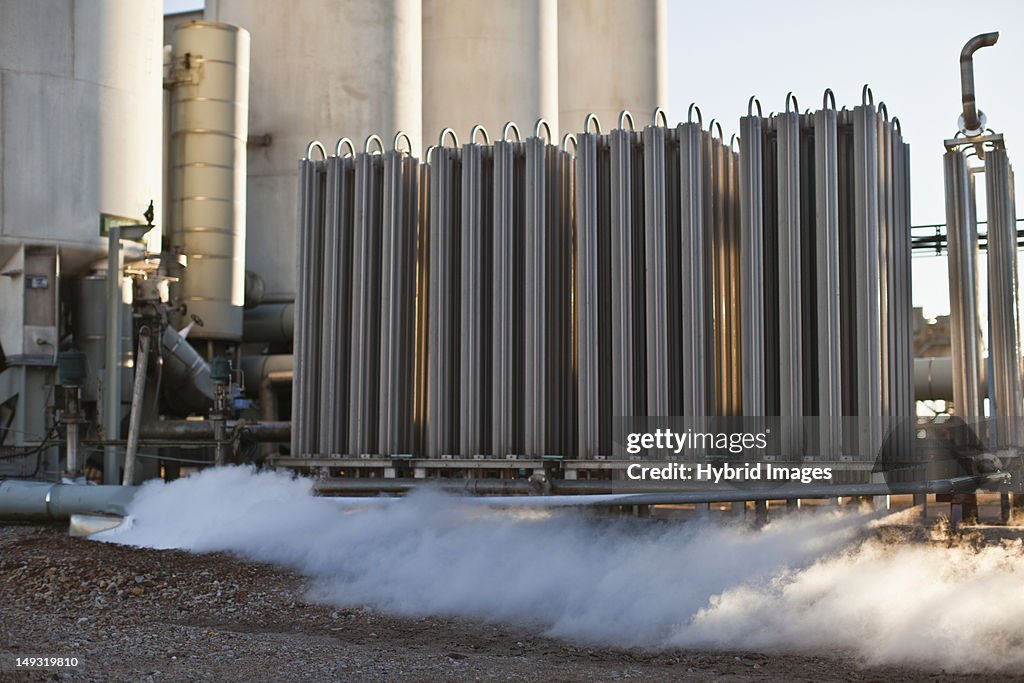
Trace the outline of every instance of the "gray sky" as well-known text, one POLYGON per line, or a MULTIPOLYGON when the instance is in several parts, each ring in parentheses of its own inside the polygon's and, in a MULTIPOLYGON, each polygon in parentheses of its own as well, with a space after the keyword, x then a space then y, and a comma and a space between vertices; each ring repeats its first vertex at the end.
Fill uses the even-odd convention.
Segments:
MULTIPOLYGON (((964 41, 976 34, 997 29, 1001 34, 999 44, 981 51, 975 59, 978 101, 992 129, 1005 134, 1011 159, 1024 159, 1024 88, 1019 87, 1024 63, 1024 3, 1019 0, 989 0, 983 4, 924 0, 859 0, 842 4, 786 0, 768 3, 746 0, 668 0, 668 101, 664 104, 672 123, 684 117, 690 101, 699 103, 706 121, 714 117, 721 121, 727 138, 736 131, 750 94, 757 94, 766 113, 783 108, 786 92, 793 91, 802 108, 819 108, 825 87, 834 89, 839 107, 859 104, 862 84, 870 83, 876 102, 885 101, 891 115, 899 116, 906 140, 911 144, 912 218, 913 225, 945 222, 941 164, 942 140, 953 136, 960 111, 958 56, 964 41)), ((914 301, 932 315, 948 311, 945 259, 914 257, 914 301)), ((202 0, 165 0, 165 11, 179 11, 202 6, 202 0)), ((1017 177, 1017 192, 1024 207, 1024 174, 1017 177)))

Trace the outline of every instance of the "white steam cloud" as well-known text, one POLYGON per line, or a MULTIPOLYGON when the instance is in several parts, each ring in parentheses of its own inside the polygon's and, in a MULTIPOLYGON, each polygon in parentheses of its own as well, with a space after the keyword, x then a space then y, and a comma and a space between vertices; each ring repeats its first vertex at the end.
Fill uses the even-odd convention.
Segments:
POLYGON ((389 503, 377 498, 355 507, 312 495, 310 481, 234 467, 211 470, 167 484, 146 484, 131 504, 129 524, 93 538, 124 544, 200 552, 223 551, 292 568, 312 579, 311 599, 337 605, 365 605, 403 615, 445 615, 534 624, 550 635, 598 644, 658 648, 673 646, 767 651, 846 652, 868 663, 908 663, 960 671, 1019 669, 1024 663, 1024 553, 1020 541, 978 549, 864 540, 867 516, 832 512, 789 516, 755 531, 745 526, 707 523, 663 524, 643 520, 598 518, 575 511, 501 510, 426 491, 389 503))

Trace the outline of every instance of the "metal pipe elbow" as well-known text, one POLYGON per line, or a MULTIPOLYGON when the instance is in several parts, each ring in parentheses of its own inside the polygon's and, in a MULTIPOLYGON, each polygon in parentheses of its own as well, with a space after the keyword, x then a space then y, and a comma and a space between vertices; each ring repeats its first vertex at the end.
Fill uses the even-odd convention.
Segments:
POLYGON ((980 134, 984 127, 983 115, 977 109, 974 81, 973 56, 976 51, 984 47, 995 45, 1000 35, 997 31, 977 35, 967 41, 961 51, 960 62, 962 93, 963 115, 960 127, 965 134, 972 135, 980 134))

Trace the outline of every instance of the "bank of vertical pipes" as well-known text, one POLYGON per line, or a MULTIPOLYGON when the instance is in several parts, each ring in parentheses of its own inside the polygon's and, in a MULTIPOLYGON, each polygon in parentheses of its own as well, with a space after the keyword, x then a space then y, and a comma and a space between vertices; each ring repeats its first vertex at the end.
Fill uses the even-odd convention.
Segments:
POLYGON ((951 318, 951 340, 954 374, 953 410, 974 427, 985 446, 997 449, 1020 446, 1024 438, 1021 428, 1022 400, 1020 354, 1019 287, 1013 172, 1001 136, 994 136, 991 140, 967 147, 962 140, 948 141, 944 160, 951 318), (987 291, 987 315, 989 327, 989 358, 988 415, 992 418, 986 430, 982 428, 984 388, 980 384, 981 373, 979 284, 977 271, 978 243, 975 176, 983 171, 988 222, 987 235, 988 281, 982 291, 987 291))
POLYGON ((841 454, 870 460, 889 455, 910 456, 913 422, 910 296, 909 153, 897 121, 891 120, 883 105, 876 107, 869 89, 865 88, 860 106, 836 112, 833 94, 827 90, 821 110, 799 113, 795 99, 788 97, 783 113, 765 117, 753 100, 747 116, 741 119, 740 191, 742 195, 740 228, 743 338, 744 414, 783 417, 782 449, 786 456, 834 458, 841 454))
POLYGON ((426 318, 416 307, 427 299, 419 290, 419 262, 423 260, 420 220, 423 198, 420 186, 421 164, 405 150, 396 149, 405 136, 396 137, 394 149, 386 150, 381 139, 371 135, 359 153, 348 139, 340 139, 330 157, 319 143, 311 144, 307 158, 300 162, 298 277, 296 292, 295 357, 292 409, 292 455, 297 456, 324 456, 371 455, 382 452, 411 455, 419 450, 420 377, 418 320, 426 318))
POLYGON ((373 137, 358 151, 341 142, 330 159, 303 160, 300 181, 300 280, 298 284, 293 454, 322 456, 515 457, 611 457, 613 422, 617 416, 683 416, 702 429, 708 416, 786 417, 782 456, 794 457, 876 456, 884 442, 910 448, 892 437, 897 420, 911 418, 908 157, 899 126, 865 94, 862 105, 838 112, 829 92, 821 111, 801 113, 790 96, 782 113, 764 116, 754 99, 733 140, 692 106, 685 122, 671 127, 662 111, 638 125, 627 111, 605 132, 593 115, 559 145, 541 120, 524 136, 512 122, 493 137, 477 126, 463 144, 447 129, 423 160, 373 137), (854 430, 842 428, 842 415, 861 416, 854 430), (799 420, 818 417, 818 429, 799 420))

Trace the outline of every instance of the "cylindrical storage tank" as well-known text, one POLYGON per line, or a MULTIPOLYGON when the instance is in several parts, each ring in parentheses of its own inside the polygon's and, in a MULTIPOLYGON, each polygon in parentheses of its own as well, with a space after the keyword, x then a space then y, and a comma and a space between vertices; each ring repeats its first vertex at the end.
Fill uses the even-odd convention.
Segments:
POLYGON ((532 130, 536 119, 545 118, 556 135, 559 127, 558 44, 558 3, 553 0, 423 0, 423 134, 432 144, 443 127, 451 127, 461 137, 467 136, 474 125, 481 124, 493 135, 501 130, 506 121, 514 121, 524 130, 532 130))
POLYGON ((192 329, 195 339, 241 340, 246 258, 246 148, 248 131, 249 35, 246 30, 226 24, 192 20, 175 28, 172 52, 171 161, 171 248, 187 256, 188 261, 173 292, 176 300, 186 304, 188 316, 197 315, 204 323, 192 329))
POLYGON ((343 135, 360 142, 374 132, 389 142, 399 129, 409 133, 415 149, 420 149, 421 95, 421 15, 420 0, 303 0, 300 4, 267 0, 206 0, 205 18, 241 26, 251 33, 253 44, 251 71, 248 174, 247 229, 247 267, 264 279, 267 299, 279 300, 295 293, 297 163, 312 138, 332 143, 343 135))
MULTIPOLYGON (((9 247, 23 242, 61 245, 61 275, 74 274, 107 250, 103 227, 116 217, 140 223, 150 199, 160 205, 162 186, 161 134, 162 122, 162 2, 158 0, 106 0, 102 2, 76 2, 72 0, 0 0, 0 140, 0 267, 5 262, 9 247)), ((159 231, 153 231, 151 247, 159 247, 159 231)))
POLYGON ((559 119, 563 133, 580 131, 587 113, 595 112, 606 129, 613 126, 622 110, 630 110, 639 123, 646 124, 656 106, 664 106, 667 98, 666 51, 666 0, 558 0, 559 119))

